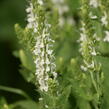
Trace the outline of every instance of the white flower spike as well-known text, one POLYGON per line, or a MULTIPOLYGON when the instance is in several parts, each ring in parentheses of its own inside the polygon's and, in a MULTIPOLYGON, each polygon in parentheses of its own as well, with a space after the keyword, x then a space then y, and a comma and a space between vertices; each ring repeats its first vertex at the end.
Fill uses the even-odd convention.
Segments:
MULTIPOLYGON (((38 35, 35 39, 35 44, 33 52, 33 54, 35 57, 35 58, 34 62, 36 66, 36 70, 35 75, 36 73, 36 78, 39 84, 39 88, 42 92, 43 91, 47 92, 49 89, 48 81, 50 77, 49 78, 50 72, 54 77, 55 80, 57 76, 57 72, 56 74, 55 69, 57 67, 54 67, 55 63, 54 62, 54 58, 53 51, 51 46, 54 41, 54 40, 51 39, 50 36, 51 35, 49 31, 51 27, 51 26, 47 21, 45 18, 43 22, 42 21, 42 25, 44 25, 44 28, 42 28, 41 32, 39 31, 40 25, 38 21, 38 19, 40 19, 38 15, 36 14, 38 13, 34 13, 34 11, 32 3, 30 3, 30 8, 29 6, 26 10, 28 14, 27 19, 28 23, 27 28, 32 29, 33 29, 33 34, 38 33, 38 35)), ((43 0, 38 0, 38 5, 42 6, 43 4, 43 0)))

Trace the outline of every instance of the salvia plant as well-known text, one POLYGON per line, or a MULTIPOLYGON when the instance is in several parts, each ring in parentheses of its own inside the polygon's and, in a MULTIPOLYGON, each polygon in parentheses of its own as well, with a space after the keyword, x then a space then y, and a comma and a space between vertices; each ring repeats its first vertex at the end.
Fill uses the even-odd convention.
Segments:
MULTIPOLYGON (((15 30, 19 41, 20 49, 14 52, 14 55, 21 60, 20 71, 25 80, 31 83, 35 86, 35 90, 38 95, 34 101, 28 95, 23 92, 19 93, 19 91, 17 88, 16 90, 18 94, 22 95, 31 101, 35 106, 28 108, 35 109, 108 109, 109 107, 108 82, 107 84, 108 78, 107 79, 109 69, 108 68, 109 53, 108 49, 109 43, 109 11, 108 13, 109 5, 109 0, 81 0, 77 1, 73 0, 28 0, 28 4, 26 7, 26 11, 27 15, 26 19, 27 23, 24 29, 18 24, 15 25, 15 30), (71 7, 77 5, 75 4, 79 4, 77 8, 71 7)), ((5 104, 6 108, 2 109, 29 109, 22 106, 23 104, 18 103, 14 106, 5 104), (21 105, 21 108, 17 107, 21 105)), ((14 88, 6 89, 6 87, 1 87, 0 89, 5 90, 14 90, 14 88)))

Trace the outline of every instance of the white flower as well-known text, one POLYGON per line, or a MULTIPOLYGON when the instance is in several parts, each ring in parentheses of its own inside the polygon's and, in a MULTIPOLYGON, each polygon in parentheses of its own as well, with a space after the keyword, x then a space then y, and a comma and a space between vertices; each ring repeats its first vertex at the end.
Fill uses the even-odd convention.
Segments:
POLYGON ((90 0, 90 1, 89 5, 95 7, 93 8, 97 8, 99 5, 98 0, 90 0))
POLYGON ((56 4, 63 3, 65 1, 63 0, 52 0, 52 2, 56 4))
POLYGON ((92 12, 90 12, 89 15, 91 19, 97 19, 98 17, 97 16, 92 14, 92 12))
POLYGON ((34 33, 37 33, 38 32, 37 28, 34 28, 34 33))
POLYGON ((50 71, 50 67, 48 65, 46 68, 46 72, 49 72, 50 71))
POLYGON ((43 5, 43 0, 38 0, 38 3, 41 5, 43 5))
POLYGON ((81 36, 79 40, 82 41, 86 41, 87 39, 87 38, 86 34, 81 33, 80 36, 81 36))
POLYGON ((74 25, 75 23, 74 18, 70 17, 68 17, 67 22, 69 25, 74 25))
POLYGON ((53 75, 56 80, 57 77, 57 73, 56 72, 52 72, 53 75))
POLYGON ((65 21, 66 20, 62 17, 60 17, 59 20, 59 26, 62 27, 64 25, 65 21))
POLYGON ((44 98, 39 98, 39 101, 42 101, 43 99, 44 98))
POLYGON ((71 22, 71 19, 66 20, 63 15, 65 14, 63 13, 68 13, 69 12, 69 8, 67 4, 66 6, 65 0, 52 0, 54 9, 58 9, 57 10, 59 14, 59 26, 62 27, 63 27, 63 26, 65 23, 66 21, 66 23, 73 22, 73 19, 71 22))
POLYGON ((28 18, 27 20, 30 24, 30 22, 34 22, 35 19, 33 18, 28 18))
POLYGON ((87 67, 90 68, 94 68, 95 64, 93 60, 90 65, 89 63, 87 67))
MULTIPOLYGON (((87 41, 87 37, 85 33, 85 31, 86 31, 84 26, 86 25, 82 22, 82 27, 80 29, 81 33, 80 34, 80 39, 76 41, 78 42, 81 42, 87 41)), ((80 44, 82 47, 82 43, 80 44)))
POLYGON ((103 25, 107 26, 108 22, 107 18, 107 14, 108 13, 104 12, 104 17, 103 15, 101 19, 102 25, 103 25))
POLYGON ((31 29, 33 25, 32 24, 28 24, 27 27, 27 28, 31 29))
POLYGON ((44 43, 42 41, 39 46, 40 48, 44 48, 44 43))
POLYGON ((81 26, 80 31, 84 32, 86 30, 84 29, 86 28, 82 27, 81 26))
POLYGON ((33 6, 31 2, 30 4, 30 8, 29 6, 26 10, 27 13, 31 13, 33 9, 33 6))
POLYGON ((48 105, 45 105, 45 108, 48 108, 48 105))
POLYGON ((109 42, 109 31, 105 31, 105 35, 106 34, 104 39, 102 40, 105 42, 109 42))
POLYGON ((27 17, 28 25, 27 23, 27 28, 31 29, 31 28, 35 31, 33 32, 37 32, 37 29, 38 25, 36 21, 35 23, 36 18, 34 18, 38 16, 34 15, 33 10, 33 6, 31 2, 30 5, 26 10, 27 14, 28 13, 27 17))
POLYGON ((94 48, 91 53, 93 56, 96 56, 97 54, 94 48))
POLYGON ((61 5, 63 6, 59 6, 59 14, 62 15, 64 15, 62 14, 69 11, 69 7, 66 5, 61 5))
POLYGON ((47 50, 47 52, 50 56, 53 52, 53 50, 47 50))
POLYGON ((95 15, 90 17, 92 18, 90 19, 97 19, 97 16, 95 15))
POLYGON ((96 41, 100 41, 101 39, 102 38, 98 37, 96 33, 93 35, 93 37, 96 41))
POLYGON ((48 65, 50 64, 50 60, 47 58, 45 63, 48 65))
POLYGON ((87 67, 86 67, 82 65, 81 64, 81 69, 86 72, 87 71, 87 67))
POLYGON ((44 63, 44 59, 41 60, 41 65, 44 65, 45 61, 44 63))
POLYGON ((26 10, 27 13, 31 12, 32 8, 30 7, 29 6, 26 10))

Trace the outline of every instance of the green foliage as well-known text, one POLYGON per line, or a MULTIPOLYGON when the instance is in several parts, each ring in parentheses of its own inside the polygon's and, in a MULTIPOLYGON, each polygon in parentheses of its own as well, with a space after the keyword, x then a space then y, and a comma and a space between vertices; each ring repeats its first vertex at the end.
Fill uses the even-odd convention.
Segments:
POLYGON ((34 73, 35 69, 35 64, 33 62, 32 54, 28 51, 29 52, 22 50, 24 49, 17 51, 16 51, 13 53, 14 55, 15 56, 19 58, 20 58, 21 63, 22 65, 21 64, 21 69, 19 70, 21 74, 24 78, 26 81, 33 83, 35 83, 35 77, 34 73))
POLYGON ((30 50, 34 47, 34 43, 35 44, 33 35, 31 35, 32 30, 31 30, 27 28, 23 29, 17 24, 15 26, 15 30, 17 34, 19 41, 22 45, 23 46, 25 47, 23 48, 30 49, 30 50), (28 37, 27 38, 27 36, 28 36, 28 37))
POLYGON ((6 98, 0 97, 0 108, 3 109, 9 109, 9 107, 5 99, 6 98))
POLYGON ((59 15, 58 10, 51 1, 45 0, 44 6, 39 5, 36 0, 32 0, 33 7, 34 7, 33 11, 37 16, 34 22, 38 22, 38 32, 34 33, 34 28, 29 28, 26 26, 25 28, 21 27, 17 24, 15 26, 15 31, 20 44, 20 49, 13 53, 15 57, 19 58, 21 63, 19 72, 23 77, 26 81, 32 83, 35 87, 35 91, 39 94, 38 101, 33 100, 23 90, 8 87, 0 86, 0 90, 11 92, 25 97, 25 99, 15 102, 11 104, 7 104, 5 98, 0 98, 0 109, 108 109, 109 105, 109 94, 108 96, 109 88, 108 81, 109 73, 108 75, 109 67, 109 42, 104 42, 103 40, 105 35, 103 31, 108 30, 108 26, 106 27, 103 26, 100 20, 102 16, 104 10, 107 11, 108 7, 103 7, 108 1, 103 2, 101 7, 97 8, 92 8, 94 7, 89 6, 89 0, 81 0, 81 2, 78 0, 65 0, 65 3, 61 4, 69 7, 69 12, 65 11, 59 15), (39 57, 33 54, 33 50, 35 49, 36 39, 40 35, 42 34, 44 28, 46 27, 44 23, 45 18, 51 26, 49 32, 53 40, 55 40, 54 47, 53 47, 56 60, 56 71, 58 75, 56 79, 58 81, 53 80, 53 76, 49 74, 50 78, 48 80, 48 84, 50 88, 47 92, 42 92, 39 88, 39 84, 37 78, 36 74, 35 76, 36 66, 34 60, 39 57), (83 40, 82 42, 77 41, 82 33, 80 29, 82 23, 85 29, 84 35, 85 33, 87 40, 83 40), (96 50, 97 55, 91 55, 92 49, 96 50), (85 72, 81 67, 83 64, 87 69, 85 72), (94 67, 86 67, 92 64, 94 61, 94 67), (94 19, 91 19, 94 15, 98 17, 94 19), (62 21, 60 26, 59 22, 60 24, 59 19, 63 20, 62 21), (79 52, 80 47, 84 51, 79 52), (100 41, 99 41, 95 38, 100 38, 100 41), (97 37, 93 37, 95 33, 97 37), (93 16, 90 15, 92 12, 93 16), (87 62, 88 64, 84 63, 87 62))
POLYGON ((33 101, 27 100, 22 100, 24 101, 19 101, 15 103, 14 104, 14 105, 9 106, 13 109, 40 109, 39 105, 33 101))

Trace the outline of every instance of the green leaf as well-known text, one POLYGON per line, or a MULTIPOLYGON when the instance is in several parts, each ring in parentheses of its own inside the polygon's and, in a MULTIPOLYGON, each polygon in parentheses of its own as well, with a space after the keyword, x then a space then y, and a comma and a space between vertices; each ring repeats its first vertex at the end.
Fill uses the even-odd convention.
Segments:
POLYGON ((0 85, 0 90, 6 91, 17 94, 23 96, 28 99, 30 99, 30 97, 23 91, 19 89, 9 87, 3 86, 0 85))
POLYGON ((35 69, 35 65, 32 57, 32 54, 29 53, 29 51, 27 52, 23 50, 19 50, 19 56, 23 66, 28 69, 32 71, 33 70, 35 69))
POLYGON ((12 109, 41 109, 38 103, 35 102, 30 100, 22 100, 24 101, 20 101, 13 104, 12 109))
POLYGON ((31 83, 35 84, 36 82, 35 74, 31 71, 23 66, 22 65, 20 71, 19 69, 20 73, 27 82, 31 82, 31 83))

